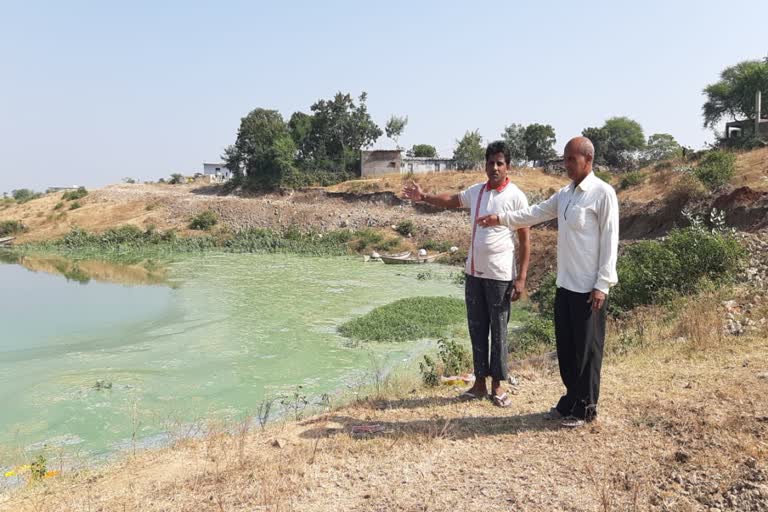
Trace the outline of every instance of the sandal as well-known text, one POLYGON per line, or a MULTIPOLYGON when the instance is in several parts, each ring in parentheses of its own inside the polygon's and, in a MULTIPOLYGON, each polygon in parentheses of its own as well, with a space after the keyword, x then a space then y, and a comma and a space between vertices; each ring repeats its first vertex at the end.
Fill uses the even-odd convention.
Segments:
POLYGON ((477 395, 470 391, 467 391, 458 396, 459 401, 467 401, 480 400, 485 397, 477 395))
POLYGON ((501 408, 506 408, 512 406, 512 401, 507 393, 503 393, 500 395, 493 395, 492 400, 493 404, 501 408))

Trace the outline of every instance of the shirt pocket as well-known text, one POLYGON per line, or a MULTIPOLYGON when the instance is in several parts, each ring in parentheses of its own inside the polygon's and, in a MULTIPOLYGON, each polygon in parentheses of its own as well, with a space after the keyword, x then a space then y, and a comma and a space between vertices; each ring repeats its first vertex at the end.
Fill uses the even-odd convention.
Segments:
POLYGON ((588 213, 587 209, 576 205, 571 205, 565 213, 566 218, 565 220, 570 228, 581 231, 585 229, 587 222, 587 217, 588 213))

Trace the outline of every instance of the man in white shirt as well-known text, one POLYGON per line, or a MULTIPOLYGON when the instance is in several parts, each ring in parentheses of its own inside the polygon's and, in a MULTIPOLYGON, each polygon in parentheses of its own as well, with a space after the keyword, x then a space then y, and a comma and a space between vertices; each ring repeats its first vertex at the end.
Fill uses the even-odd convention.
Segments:
POLYGON ((542 203, 519 211, 481 216, 476 221, 479 226, 494 228, 500 225, 517 228, 530 226, 556 218, 558 222, 557 269, 557 288, 555 302, 555 330, 560 371, 566 392, 548 414, 551 419, 563 419, 563 426, 578 427, 596 418, 605 332, 606 302, 610 287, 618 282, 616 268, 619 227, 618 203, 614 188, 595 176, 592 170, 594 148, 590 140, 584 137, 575 137, 566 146, 564 156, 568 177, 573 181, 542 203))
POLYGON ((425 194, 418 184, 412 182, 402 190, 408 199, 446 208, 469 208, 472 231, 470 248, 465 267, 466 278, 465 289, 469 332, 472 343, 474 372, 476 379, 473 387, 461 395, 461 399, 478 399, 488 396, 486 377, 492 378, 491 397, 494 404, 501 407, 507 407, 512 404, 509 395, 502 390, 502 382, 508 379, 507 349, 507 325, 509 320, 510 302, 517 300, 524 291, 530 257, 529 228, 517 228, 520 252, 520 272, 516 269, 515 250, 512 230, 502 225, 491 229, 480 229, 475 222, 478 217, 492 213, 500 214, 526 208, 528 204, 525 196, 520 189, 511 183, 507 174, 510 162, 510 150, 503 141, 490 143, 486 150, 486 173, 488 181, 474 185, 457 194, 425 194), (489 332, 492 339, 489 347, 489 332))

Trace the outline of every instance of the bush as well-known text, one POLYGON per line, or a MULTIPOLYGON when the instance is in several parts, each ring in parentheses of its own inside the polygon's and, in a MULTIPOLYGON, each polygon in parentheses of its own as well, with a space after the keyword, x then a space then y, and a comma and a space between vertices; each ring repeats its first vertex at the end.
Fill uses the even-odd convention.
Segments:
POLYGON ((74 202, 70 203, 69 210, 74 210, 79 208, 83 205, 77 201, 72 201, 74 202))
POLYGON ((428 239, 421 244, 421 248, 422 248, 428 251, 441 252, 449 252, 449 251, 453 244, 448 241, 436 241, 432 239, 428 239))
POLYGON ((553 319, 539 315, 532 315, 519 332, 510 341, 508 348, 510 353, 526 354, 538 351, 543 347, 551 347, 555 345, 555 332, 553 319))
POLYGON ((665 303, 677 294, 685 294, 695 292, 703 280, 718 282, 733 278, 740 267, 745 253, 737 240, 726 234, 708 231, 699 227, 692 227, 672 231, 667 238, 661 241, 644 241, 631 246, 618 260, 617 269, 620 283, 611 291, 609 305, 613 313, 620 313, 641 305, 665 303))
POLYGON ((550 272, 544 276, 539 287, 530 297, 532 301, 537 307, 538 313, 543 317, 552 319, 554 316, 554 302, 556 290, 556 272, 550 272))
POLYGON ((53 209, 56 210, 58 210, 64 207, 65 204, 62 200, 55 205, 53 209))
POLYGON ((359 230, 354 233, 356 239, 357 239, 353 245, 353 249, 357 251, 362 251, 371 246, 373 246, 383 241, 383 235, 371 228, 368 228, 359 230))
POLYGON ((405 236, 411 235, 415 233, 415 226, 412 220, 404 220, 397 224, 395 229, 400 235, 405 236))
POLYGON ((610 183, 612 178, 612 174, 610 172, 604 171, 593 170, 594 175, 607 183, 610 183))
POLYGON ((178 184, 183 184, 185 180, 183 175, 178 173, 175 173, 170 176, 170 179, 166 182, 173 185, 178 184))
POLYGON ((63 200, 67 201, 80 199, 88 195, 88 192, 86 188, 81 186, 77 189, 72 191, 68 191, 63 194, 62 197, 63 200))
POLYGON ((4 237, 7 236, 22 233, 27 231, 27 227, 20 221, 16 220, 10 220, 6 221, 0 221, 0 236, 4 237))
POLYGON ((419 363, 419 369, 422 377, 422 381, 428 386, 437 386, 440 381, 440 376, 457 376, 462 374, 471 370, 473 363, 471 353, 463 344, 456 340, 448 339, 441 339, 437 341, 439 363, 428 355, 424 355, 424 361, 419 363))
POLYGON ((19 204, 24 203, 38 198, 42 196, 42 194, 33 191, 29 189, 19 189, 12 191, 12 196, 19 204))
POLYGON ((346 337, 367 341, 403 341, 445 336, 450 328, 463 322, 466 317, 466 309, 463 300, 445 297, 416 297, 397 300, 390 304, 376 308, 367 314, 349 321, 339 327, 339 332, 346 337))
POLYGON ((211 229, 215 225, 218 223, 218 217, 216 213, 210 210, 208 210, 198 214, 192 218, 189 225, 190 229, 198 230, 202 230, 206 231, 211 229))
POLYGON ((721 151, 711 151, 704 156, 698 166, 694 170, 695 177, 710 190, 716 190, 725 185, 731 180, 735 171, 735 162, 736 158, 734 154, 721 151))
POLYGON ((668 160, 666 161, 660 162, 655 164, 654 166, 654 170, 657 171, 669 170, 673 168, 673 162, 668 160))
POLYGON ((641 184, 644 180, 644 175, 638 171, 626 173, 621 177, 620 183, 620 188, 625 189, 641 184))

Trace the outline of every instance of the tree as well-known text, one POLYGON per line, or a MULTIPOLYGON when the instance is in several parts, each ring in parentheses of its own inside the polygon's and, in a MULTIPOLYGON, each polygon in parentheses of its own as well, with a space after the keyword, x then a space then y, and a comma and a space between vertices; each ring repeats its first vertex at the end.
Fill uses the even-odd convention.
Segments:
POLYGON ((415 157, 420 157, 433 158, 437 157, 437 152, 435 147, 431 145, 425 144, 415 144, 409 152, 409 155, 415 157))
POLYGON ((703 91, 707 99, 702 108, 704 120, 704 126, 712 128, 725 117, 754 119, 756 109, 755 100, 756 92, 761 90, 764 98, 760 114, 764 117, 768 117, 768 84, 768 57, 763 60, 745 61, 729 67, 722 71, 721 78, 718 82, 708 85, 703 91))
POLYGON ((360 150, 371 145, 382 135, 382 131, 371 119, 366 106, 367 94, 362 92, 356 105, 351 95, 338 92, 332 100, 320 100, 311 106, 312 114, 311 130, 306 140, 306 157, 311 160, 316 169, 337 172, 349 172, 359 169, 360 150))
POLYGON ((523 135, 523 139, 526 159, 538 162, 540 162, 554 158, 557 154, 554 149, 554 145, 556 141, 555 129, 550 125, 532 124, 525 128, 523 135))
POLYGON ((672 135, 664 133, 658 133, 649 136, 647 143, 643 152, 642 163, 645 165, 656 162, 673 158, 679 156, 682 149, 672 135))
POLYGON ((400 149, 398 141, 404 130, 407 124, 408 120, 407 116, 402 116, 400 117, 392 115, 388 121, 385 126, 385 132, 388 138, 392 139, 395 142, 397 149, 400 149))
POLYGON ((312 128, 312 116, 302 112, 294 112, 291 117, 288 123, 288 128, 292 139, 298 150, 298 159, 302 160, 306 157, 307 149, 306 144, 312 128))
POLYGON ((251 186, 258 188, 274 188, 280 186, 295 186, 297 174, 295 166, 296 147, 288 128, 279 112, 258 108, 250 112, 246 117, 242 118, 235 144, 225 150, 226 167, 238 176, 245 176, 251 186))
POLYGON ((595 162, 604 163, 610 166, 625 169, 633 166, 637 161, 639 152, 645 147, 645 138, 641 125, 628 117, 614 117, 607 120, 602 128, 588 128, 582 131, 582 135, 590 139, 595 147, 595 162))
POLYGON ((170 179, 166 182, 173 185, 180 184, 184 183, 185 180, 183 175, 179 173, 175 173, 171 174, 170 179))
POLYGON ((457 141, 457 146, 454 152, 453 157, 456 163, 458 169, 469 170, 477 169, 482 163, 485 155, 485 151, 482 145, 482 138, 478 130, 470 132, 468 130, 463 137, 457 141))
POLYGON ((518 124, 511 124, 505 128, 501 136, 508 146, 509 147, 512 161, 517 163, 522 161, 527 160, 525 142, 525 126, 518 124))

